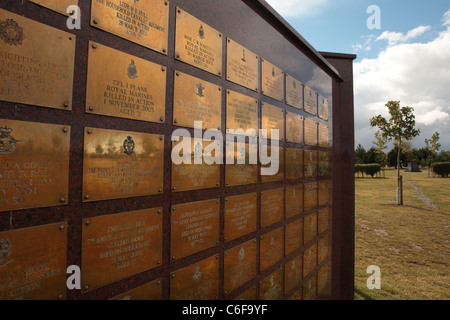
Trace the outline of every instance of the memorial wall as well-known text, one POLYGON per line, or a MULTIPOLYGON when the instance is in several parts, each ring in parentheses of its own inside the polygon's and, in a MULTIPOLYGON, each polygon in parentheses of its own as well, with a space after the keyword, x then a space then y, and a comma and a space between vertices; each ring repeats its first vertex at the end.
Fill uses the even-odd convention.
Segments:
POLYGON ((335 203, 335 171, 340 165, 333 143, 343 138, 334 132, 347 124, 334 120, 333 113, 340 109, 340 85, 343 81, 338 71, 317 52, 263 1, 225 0, 35 0, 0 3, 0 300, 19 299, 231 299, 273 300, 338 298, 340 273, 333 261, 343 262, 335 235, 339 233, 341 210, 335 203), (81 289, 66 288, 69 266, 78 266, 81 271, 81 289), (78 15, 81 29, 68 28, 68 17, 78 15), (214 163, 207 163, 205 154, 214 147, 214 163), (184 161, 178 164, 172 159, 175 151, 184 161), (80 10, 66 12, 69 5, 77 5, 80 10), (262 155, 270 156, 270 163, 262 163, 262 155), (271 174, 264 174, 269 168, 276 168, 271 174), (195 130, 200 120, 202 130, 195 130))

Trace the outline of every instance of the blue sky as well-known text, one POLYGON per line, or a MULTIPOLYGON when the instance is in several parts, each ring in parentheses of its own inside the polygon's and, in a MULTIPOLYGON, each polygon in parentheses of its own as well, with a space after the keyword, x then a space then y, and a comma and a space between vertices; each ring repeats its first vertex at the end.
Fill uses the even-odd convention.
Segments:
POLYGON ((439 132, 442 149, 450 150, 450 0, 433 0, 429 1, 405 0, 265 0, 271 5, 312 45, 319 51, 326 51, 358 54, 354 64, 355 96, 355 130, 356 144, 361 143, 366 149, 371 147, 375 131, 369 124, 369 119, 376 114, 386 115, 384 104, 390 100, 400 100, 401 104, 412 106, 415 110, 417 127, 421 129, 421 135, 412 141, 413 147, 423 147, 425 138, 430 138, 435 131, 439 132), (367 13, 367 8, 372 5, 378 6, 381 11, 381 29, 367 29, 367 20, 372 15, 367 13))

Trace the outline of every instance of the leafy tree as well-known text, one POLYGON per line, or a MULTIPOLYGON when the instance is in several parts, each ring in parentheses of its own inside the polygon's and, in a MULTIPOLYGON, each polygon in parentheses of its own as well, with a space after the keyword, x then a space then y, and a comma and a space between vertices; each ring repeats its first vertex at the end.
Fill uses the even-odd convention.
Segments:
POLYGON ((359 144, 356 149, 355 152, 355 164, 361 164, 365 163, 366 155, 366 151, 364 147, 360 144, 359 144))
POLYGON ((400 101, 389 101, 386 105, 390 116, 389 120, 380 115, 375 116, 369 120, 372 127, 377 127, 381 133, 382 137, 389 141, 394 140, 394 144, 398 146, 397 159, 397 176, 398 180, 397 197, 397 205, 403 205, 400 169, 400 155, 402 147, 402 140, 409 141, 420 134, 420 130, 415 128, 415 120, 414 109, 408 106, 404 107, 400 107, 400 101))
POLYGON ((378 156, 378 161, 375 161, 378 163, 383 166, 387 165, 386 164, 387 158, 386 152, 385 154, 384 150, 387 149, 387 138, 383 137, 383 136, 379 130, 376 131, 375 136, 376 141, 373 141, 374 147, 378 156))
POLYGON ((433 159, 439 149, 440 149, 441 145, 439 142, 439 134, 440 133, 436 132, 432 135, 431 139, 425 139, 426 148, 431 151, 431 159, 430 166, 432 165, 433 159))

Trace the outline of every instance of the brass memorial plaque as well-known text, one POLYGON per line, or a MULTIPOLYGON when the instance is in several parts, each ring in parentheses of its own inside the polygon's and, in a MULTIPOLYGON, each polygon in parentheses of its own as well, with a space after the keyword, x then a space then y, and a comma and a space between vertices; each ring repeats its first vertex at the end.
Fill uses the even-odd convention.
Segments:
POLYGON ((258 76, 259 62, 258 56, 236 42, 229 38, 227 40, 227 80, 238 84, 251 90, 255 91, 259 90, 258 76))
POLYGON ((309 87, 305 85, 304 88, 304 110, 308 113, 312 114, 313 115, 317 115, 317 96, 316 92, 309 87))
POLYGON ((0 62, 1 68, 0 91, 0 100, 37 106, 68 110, 72 110, 72 98, 74 67, 76 35, 71 34, 31 20, 4 10, 0 9, 0 62))
POLYGON ((91 26, 98 28, 135 43, 167 55, 169 14, 169 0, 148 0, 144 1, 126 0, 92 0, 91 13, 91 26))
POLYGON ((262 271, 272 266, 281 260, 283 256, 283 227, 275 230, 268 233, 264 234, 260 237, 260 270, 262 271))
POLYGON ((302 83, 291 76, 287 74, 286 75, 286 103, 291 106, 301 110, 303 109, 303 87, 302 83))
POLYGON ((295 114, 291 112, 286 112, 286 141, 300 144, 303 143, 303 117, 299 115, 295 114))
POLYGON ((227 96, 226 119, 227 117, 226 130, 227 134, 244 134, 250 136, 256 136, 258 133, 258 100, 248 96, 229 90, 227 90, 227 96))
POLYGON ((267 155, 270 159, 270 163, 266 164, 261 163, 261 169, 265 168, 271 174, 265 174, 261 170, 261 178, 262 182, 265 182, 282 180, 284 176, 284 148, 280 147, 274 147, 268 146, 264 144, 260 144, 260 154, 267 155), (278 151, 278 157, 274 154, 278 151), (272 156, 272 152, 274 152, 273 157, 272 156))
POLYGON ((314 182, 313 183, 309 183, 305 184, 304 189, 304 211, 310 211, 316 208, 317 206, 317 184, 318 183, 314 182))
POLYGON ((328 99, 325 99, 323 96, 319 95, 318 98, 318 117, 322 119, 328 121, 329 103, 328 99))
POLYGON ((219 199, 213 199, 211 200, 201 201, 172 206, 171 219, 171 256, 172 260, 183 258, 190 255, 212 247, 218 244, 219 238, 219 219, 220 203, 219 199))
POLYGON ((148 61, 90 41, 89 46, 89 54, 86 102, 86 112, 90 113, 137 120, 156 122, 164 122, 165 112, 166 68, 148 61))
MULTIPOLYGON (((179 137, 179 141, 173 141, 172 155, 179 155, 184 161, 177 164, 172 160, 172 192, 194 190, 219 187, 220 185, 220 164, 216 161, 210 165, 208 161, 212 161, 206 153, 209 150, 215 146, 216 141, 211 141, 193 138, 183 137, 179 137)), ((213 157, 220 154, 220 152, 212 150, 211 157, 213 157)))
POLYGON ((83 292, 87 292, 128 277, 151 269, 161 264, 162 258, 162 207, 142 210, 82 219, 82 249, 81 256, 82 284, 83 292))
POLYGON ((319 165, 318 172, 320 176, 327 175, 331 172, 330 171, 329 165, 330 163, 329 156, 329 152, 327 152, 319 151, 319 165))
POLYGON ((328 204, 329 200, 330 193, 329 190, 329 181, 321 181, 319 182, 318 191, 318 200, 319 206, 323 206, 328 204))
POLYGON ((67 222, 58 223, 13 230, 0 232, 0 300, 54 300, 66 298, 66 283, 67 277, 66 270, 67 266, 66 262, 67 256, 67 222))
POLYGON ((318 127, 317 122, 314 121, 308 118, 305 118, 304 125, 305 132, 304 135, 304 139, 305 145, 317 146, 318 142, 318 127))
POLYGON ((284 102, 284 75, 283 71, 264 59, 260 59, 262 60, 261 67, 261 81, 262 85, 261 89, 261 93, 267 96, 279 101, 284 102))
POLYGON ((280 108, 270 104, 262 102, 261 105, 261 129, 268 131, 264 132, 260 133, 262 138, 269 139, 284 140, 284 110, 280 108), (274 138, 272 131, 274 130, 278 130, 278 139, 274 138))
POLYGON ((294 186, 286 187, 285 196, 286 197, 285 202, 286 218, 290 218, 299 214, 303 212, 303 186, 301 185, 296 185, 298 186, 294 186))
POLYGON ((327 125, 322 125, 324 124, 319 123, 318 128, 318 143, 320 147, 329 147, 329 129, 327 125))
POLYGON ((302 245, 303 223, 302 219, 298 220, 287 225, 286 224, 285 233, 285 254, 288 255, 290 254, 301 247, 302 245))
POLYGON ((316 287, 317 283, 317 277, 315 276, 311 276, 307 281, 303 283, 303 289, 302 287, 303 293, 303 300, 315 300, 317 296, 317 291, 316 287))
POLYGON ((1 160, 0 181, 0 211, 18 210, 22 209, 64 205, 68 205, 69 161, 71 126, 69 126, 10 120, 0 119, 0 148, 1 160))
POLYGON ((175 47, 175 58, 181 61, 211 73, 220 76, 222 75, 222 34, 218 31, 188 13, 177 7, 176 22, 175 47))
POLYGON ((304 217, 304 244, 305 244, 313 240, 317 235, 317 213, 313 213, 308 215, 304 217))
POLYGON ((286 148, 286 179, 299 179, 303 177, 303 150, 300 149, 286 148))
POLYGON ((162 300, 162 291, 161 278, 153 281, 123 293, 114 297, 108 300, 162 300))
POLYGON ((224 288, 225 294, 229 293, 233 291, 256 276, 256 256, 257 252, 256 239, 255 239, 233 248, 225 251, 224 258, 224 288))
POLYGON ((252 232, 256 230, 257 208, 257 194, 253 193, 240 195, 225 198, 225 210, 224 225, 225 241, 229 241, 252 232))
POLYGON ((257 161, 256 157, 257 153, 257 144, 249 144, 237 142, 226 142, 226 155, 227 159, 225 167, 225 180, 226 186, 231 186, 251 184, 257 182, 257 161), (254 156, 253 162, 251 154, 254 156))
POLYGON ((283 278, 282 273, 282 269, 278 269, 271 274, 260 282, 260 300, 281 300, 283 292, 282 283, 283 278))
POLYGON ((28 0, 42 6, 46 7, 56 12, 60 13, 64 15, 68 15, 67 10, 69 6, 74 5, 78 6, 78 0, 28 0))
POLYGON ((324 237, 318 241, 318 263, 319 265, 325 260, 328 258, 329 248, 329 238, 330 237, 326 236, 324 237))
POLYGON ((317 245, 315 244, 307 248, 303 253, 303 273, 304 277, 308 276, 314 269, 317 265, 317 245))
POLYGON ((329 228, 329 210, 327 207, 319 210, 318 217, 318 230, 319 234, 324 232, 328 230, 329 228))
POLYGON ((222 92, 221 87, 190 75, 175 71, 175 76, 173 113, 173 125, 194 128, 194 121, 202 121, 202 130, 213 129, 221 130, 221 110, 222 92))
POLYGON ((160 135, 93 128, 85 128, 83 170, 83 202, 93 201, 161 194, 163 186, 164 137, 160 135))
POLYGON ((266 190, 261 192, 261 212, 260 223, 261 227, 265 227, 273 224, 282 220, 283 219, 284 205, 284 189, 276 189, 274 190, 266 190))
POLYGON ((285 294, 289 293, 300 285, 302 278, 302 256, 300 255, 290 261, 286 264, 285 265, 285 294))
POLYGON ((218 297, 219 291, 219 256, 213 256, 211 257, 172 273, 170 279, 170 300, 214 300, 218 297))
POLYGON ((304 153, 305 157, 304 162, 305 160, 305 167, 304 171, 305 177, 313 177, 317 175, 318 171, 317 160, 318 152, 315 150, 305 150, 304 153))

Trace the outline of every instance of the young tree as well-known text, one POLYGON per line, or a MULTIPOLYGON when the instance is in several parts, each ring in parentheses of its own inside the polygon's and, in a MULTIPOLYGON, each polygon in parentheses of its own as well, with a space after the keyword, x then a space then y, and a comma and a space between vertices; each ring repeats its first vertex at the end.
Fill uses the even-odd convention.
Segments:
POLYGON ((387 149, 387 138, 383 137, 383 136, 379 130, 376 131, 375 136, 376 141, 373 141, 374 147, 375 148, 378 155, 380 165, 385 166, 386 164, 387 155, 385 154, 384 150, 387 149))
POLYGON ((440 133, 436 132, 432 135, 431 139, 425 139, 426 148, 431 152, 431 157, 429 165, 428 175, 430 176, 430 172, 433 161, 434 155, 438 153, 436 152, 440 149, 441 145, 439 142, 439 134, 440 133))
POLYGON ((373 127, 377 127, 381 133, 381 135, 389 141, 394 140, 394 144, 398 146, 397 161, 397 177, 398 181, 397 194, 397 205, 403 205, 402 186, 400 172, 400 154, 402 147, 402 139, 409 141, 420 134, 420 130, 415 128, 415 120, 414 109, 408 106, 404 107, 400 107, 400 101, 389 101, 386 105, 390 116, 389 120, 380 115, 370 118, 370 125, 373 127))

